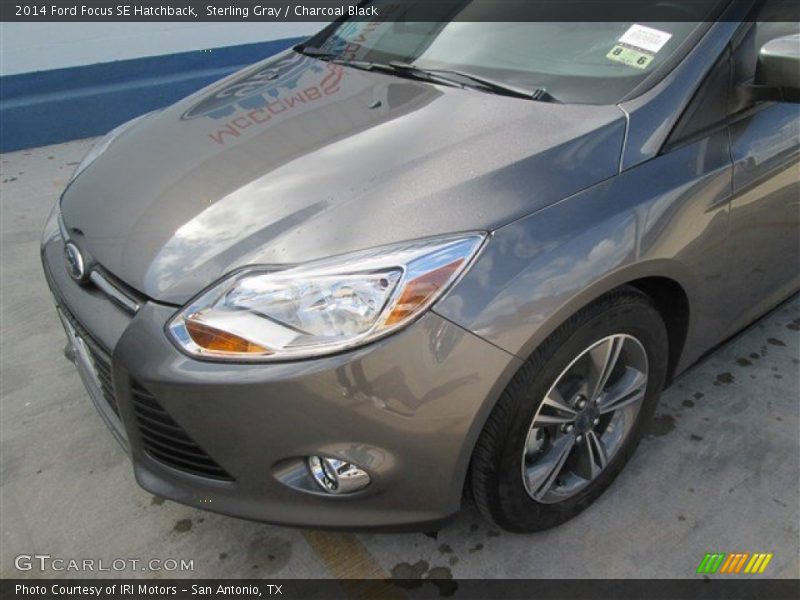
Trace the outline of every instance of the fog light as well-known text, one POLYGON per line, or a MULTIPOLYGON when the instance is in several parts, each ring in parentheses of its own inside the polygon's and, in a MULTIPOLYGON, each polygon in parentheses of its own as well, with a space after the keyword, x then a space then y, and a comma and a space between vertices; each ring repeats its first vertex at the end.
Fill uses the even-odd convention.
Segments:
POLYGON ((366 472, 355 465, 335 458, 311 456, 307 460, 308 468, 314 480, 325 492, 332 494, 345 494, 357 491, 367 486, 370 482, 370 477, 366 472))

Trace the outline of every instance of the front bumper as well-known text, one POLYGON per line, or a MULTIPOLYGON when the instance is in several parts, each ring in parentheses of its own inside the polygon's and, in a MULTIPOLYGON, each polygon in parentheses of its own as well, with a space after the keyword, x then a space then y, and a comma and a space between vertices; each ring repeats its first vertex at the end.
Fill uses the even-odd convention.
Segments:
POLYGON ((433 528, 459 511, 463 485, 472 449, 494 401, 520 363, 516 358, 431 312, 402 332, 355 351, 318 359, 261 365, 213 363, 191 359, 177 350, 164 334, 164 325, 177 308, 146 301, 133 317, 114 304, 98 290, 75 283, 63 269, 63 240, 56 233, 43 242, 42 255, 47 280, 59 306, 74 319, 78 336, 91 338, 89 345, 107 356, 116 410, 112 410, 85 361, 76 360, 86 387, 107 424, 130 454, 138 483, 150 492, 192 506, 251 519, 289 525, 352 528, 433 528), (136 407, 142 393, 151 395, 174 423, 230 477, 212 479, 166 463, 153 456, 136 407), (338 497, 292 487, 277 479, 282 467, 297 458, 321 454, 352 462, 369 472, 371 483, 361 491, 338 497))

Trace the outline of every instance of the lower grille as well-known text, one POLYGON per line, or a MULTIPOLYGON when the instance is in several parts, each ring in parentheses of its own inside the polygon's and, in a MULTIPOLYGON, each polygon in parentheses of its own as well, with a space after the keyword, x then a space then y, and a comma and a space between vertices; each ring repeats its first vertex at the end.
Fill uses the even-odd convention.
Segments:
POLYGON ((110 356, 100 343, 95 340, 85 328, 62 303, 59 308, 77 334, 83 341, 89 353, 104 398, 115 414, 119 417, 119 411, 112 377, 110 356))
POLYGON ((226 481, 233 481, 232 477, 199 446, 189 436, 170 416, 153 395, 136 382, 132 382, 131 395, 144 449, 152 458, 173 468, 203 477, 226 481))
POLYGON ((95 367, 95 371, 101 384, 101 390, 105 399, 116 415, 119 417, 119 411, 118 407, 112 379, 110 361, 99 353, 94 350, 91 344, 87 344, 95 367))

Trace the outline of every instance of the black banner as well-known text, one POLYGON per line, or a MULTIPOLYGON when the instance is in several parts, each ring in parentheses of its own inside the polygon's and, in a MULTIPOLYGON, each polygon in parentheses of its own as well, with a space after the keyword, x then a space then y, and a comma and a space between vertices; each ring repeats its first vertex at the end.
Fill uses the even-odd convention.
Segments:
MULTIPOLYGON (((308 0, 302 1, 276 0, 123 0, 1 0, 0 5, 0 21, 57 22, 81 21, 86 22, 224 21, 295 22, 328 22, 344 18, 362 21, 425 21, 429 22, 460 21, 485 22, 555 21, 658 22, 736 20, 741 18, 742 10, 731 10, 731 5, 741 5, 745 13, 750 0, 574 0, 364 0, 308 0)), ((795 0, 769 0, 774 4, 786 5, 777 12, 780 20, 800 20, 800 3, 795 0)))
POLYGON ((359 580, 218 580, 154 579, 144 580, 8 579, 0 582, 0 596, 5 600, 29 598, 63 600, 94 598, 105 599, 150 600, 195 598, 200 600, 275 598, 319 600, 384 598, 397 600, 419 598, 453 598, 467 600, 499 599, 578 600, 600 599, 631 600, 675 600, 679 599, 720 600, 755 599, 794 600, 800 596, 800 579, 758 579, 748 576, 733 576, 722 578, 700 578, 696 579, 680 580, 463 580, 441 579, 359 580))

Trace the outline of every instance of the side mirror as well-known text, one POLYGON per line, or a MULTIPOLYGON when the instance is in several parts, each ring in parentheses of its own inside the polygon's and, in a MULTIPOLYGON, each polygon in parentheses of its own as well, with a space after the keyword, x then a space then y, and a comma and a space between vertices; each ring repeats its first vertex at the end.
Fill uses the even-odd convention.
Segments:
POLYGON ((771 40, 762 47, 759 54, 755 77, 755 85, 781 90, 785 101, 800 101, 800 34, 794 34, 771 40))

